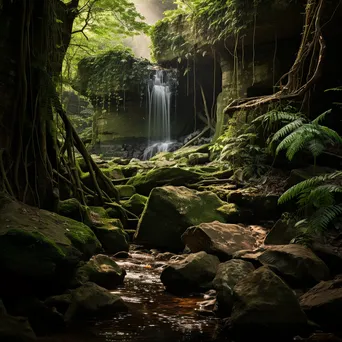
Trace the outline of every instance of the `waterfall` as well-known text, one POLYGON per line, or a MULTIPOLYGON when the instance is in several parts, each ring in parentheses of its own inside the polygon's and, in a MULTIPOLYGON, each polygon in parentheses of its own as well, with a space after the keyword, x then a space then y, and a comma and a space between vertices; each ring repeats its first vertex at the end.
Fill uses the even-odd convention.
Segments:
POLYGON ((155 153, 168 151, 169 147, 174 143, 171 139, 171 127, 170 123, 171 107, 171 95, 172 97, 171 85, 164 70, 156 70, 155 74, 148 84, 148 121, 149 119, 148 128, 148 147, 145 149, 143 157, 145 160, 151 158, 155 153))

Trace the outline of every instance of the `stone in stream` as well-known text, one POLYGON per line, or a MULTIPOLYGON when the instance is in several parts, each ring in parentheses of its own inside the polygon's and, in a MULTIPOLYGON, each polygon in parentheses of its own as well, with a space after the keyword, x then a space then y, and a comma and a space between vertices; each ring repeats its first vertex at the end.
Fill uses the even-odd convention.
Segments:
POLYGON ((250 228, 241 225, 233 224, 227 224, 216 221, 208 223, 202 223, 197 226, 189 227, 181 237, 183 242, 193 253, 195 252, 204 251, 211 254, 217 255, 222 261, 229 260, 236 251, 247 249, 252 249, 257 247, 258 242, 255 237, 252 236, 252 232, 250 228))
POLYGON ((105 225, 107 226, 98 227, 94 227, 93 230, 100 241, 106 253, 110 254, 114 254, 121 251, 129 251, 129 242, 128 244, 129 236, 126 231, 119 227, 114 226, 110 224, 105 225))
POLYGON ((31 342, 36 341, 36 336, 26 318, 22 317, 15 317, 8 315, 4 306, 0 299, 0 341, 9 342, 31 342))
MULTIPOLYGON (((128 309, 123 300, 118 296, 99 286, 94 283, 89 282, 76 289, 71 291, 71 293, 64 295, 64 303, 68 305, 67 309, 64 316, 66 322, 69 322, 81 319, 85 319, 91 317, 104 317, 108 316, 110 317, 120 312, 126 312, 128 309)), ((55 301, 59 300, 55 296, 55 301)), ((52 298, 49 303, 53 303, 52 298)))
POLYGON ((216 256, 210 255, 204 252, 191 254, 183 260, 179 262, 170 264, 161 272, 161 280, 166 288, 166 290, 172 293, 186 293, 205 290, 211 288, 211 283, 215 276, 217 268, 220 262, 216 256))
POLYGON ((231 325, 234 335, 240 338, 252 338, 258 340, 267 340, 278 341, 284 337, 292 337, 306 327, 307 323, 307 319, 299 304, 294 292, 287 286, 283 280, 274 273, 268 267, 261 267, 245 277, 234 286, 234 303, 231 318, 231 325))
POLYGON ((216 195, 210 192, 199 192, 183 187, 167 186, 153 189, 150 195, 144 211, 139 221, 138 228, 134 238, 135 243, 158 249, 170 251, 182 251, 184 247, 181 237, 187 228, 205 222, 209 222, 216 221, 225 222, 227 216, 217 210, 224 204, 216 195))
POLYGON ((216 275, 213 281, 213 287, 217 292, 217 307, 220 315, 229 316, 231 313, 234 298, 233 293, 233 288, 239 281, 243 279, 248 275, 255 270, 254 266, 249 262, 237 259, 232 259, 219 265, 217 271, 216 275))
POLYGON ((324 262, 319 258, 308 248, 302 245, 295 244, 275 246, 266 249, 257 259, 264 265, 269 267, 291 285, 298 288, 306 288, 314 285, 323 280, 329 279, 330 273, 328 268, 324 262))
POLYGON ((47 211, 34 208, 24 204, 0 197, 0 275, 1 279, 0 286, 0 292, 7 295, 28 294, 48 295, 55 291, 63 291, 68 287, 78 263, 101 251, 101 245, 95 235, 90 228, 82 223, 73 220, 47 211))
POLYGON ((79 286, 88 282, 93 282, 102 287, 109 289, 113 289, 122 284, 124 280, 126 274, 125 270, 120 267, 114 260, 109 257, 105 255, 100 254, 92 257, 88 262, 77 270, 73 284, 75 286, 79 286))
POLYGON ((342 298, 342 275, 333 280, 321 282, 311 289, 300 298, 300 303, 302 308, 310 319, 324 328, 324 329, 340 331, 341 327, 342 298))

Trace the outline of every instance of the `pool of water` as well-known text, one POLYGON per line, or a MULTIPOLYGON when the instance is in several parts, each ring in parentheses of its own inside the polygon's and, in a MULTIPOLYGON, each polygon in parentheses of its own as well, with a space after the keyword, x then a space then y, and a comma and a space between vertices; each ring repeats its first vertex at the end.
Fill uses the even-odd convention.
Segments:
POLYGON ((221 329, 220 322, 216 318, 202 316, 197 313, 198 302, 203 301, 203 296, 178 297, 165 292, 163 285, 160 281, 160 275, 163 264, 155 261, 154 257, 148 254, 132 252, 130 259, 116 260, 127 272, 123 286, 112 291, 114 293, 120 295, 130 308, 128 313, 121 314, 106 320, 92 320, 81 326, 76 326, 70 331, 61 335, 40 339, 41 342, 113 342, 117 341, 128 342, 186 342, 208 342, 212 341, 223 342, 228 340, 218 336, 221 329))

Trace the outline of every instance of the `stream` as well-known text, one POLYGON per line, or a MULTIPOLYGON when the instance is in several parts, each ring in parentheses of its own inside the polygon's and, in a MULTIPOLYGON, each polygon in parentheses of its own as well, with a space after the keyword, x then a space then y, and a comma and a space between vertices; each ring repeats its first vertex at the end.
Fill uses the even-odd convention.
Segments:
POLYGON ((165 263, 158 261, 150 254, 131 250, 129 259, 114 259, 118 264, 126 270, 127 274, 125 278, 124 285, 111 292, 118 294, 129 305, 130 309, 128 313, 123 313, 106 320, 92 320, 63 334, 38 340, 42 342, 113 342, 117 341, 128 342, 193 342, 223 342, 228 340, 217 337, 220 330, 219 319, 203 316, 195 311, 199 307, 198 302, 204 301, 203 296, 177 297, 166 292, 160 280, 160 274, 165 263))

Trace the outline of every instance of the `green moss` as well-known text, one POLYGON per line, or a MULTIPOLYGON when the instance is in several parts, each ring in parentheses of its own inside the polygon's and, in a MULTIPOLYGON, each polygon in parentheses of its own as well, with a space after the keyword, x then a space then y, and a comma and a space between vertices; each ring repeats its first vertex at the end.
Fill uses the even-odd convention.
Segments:
POLYGON ((94 231, 96 235, 102 244, 103 248, 104 248, 105 252, 109 253, 114 254, 120 251, 129 251, 128 236, 124 230, 120 228, 114 227, 95 227, 94 231))
POLYGON ((120 199, 129 198, 133 196, 136 192, 136 190, 134 186, 130 185, 117 185, 116 188, 117 189, 119 193, 120 199))
POLYGON ((56 270, 56 265, 64 261, 65 257, 65 252, 56 243, 39 232, 25 231, 18 229, 9 229, 6 234, 0 236, 0 254, 1 266, 5 269, 21 275, 30 276, 37 276, 41 277, 48 276, 53 276, 56 270))
POLYGON ((130 199, 122 203, 124 208, 138 216, 140 216, 142 213, 144 209, 145 205, 147 201, 147 197, 144 196, 139 194, 134 194, 130 199))
POLYGON ((222 222, 226 222, 226 215, 216 210, 224 204, 216 195, 210 192, 197 192, 184 187, 167 186, 153 189, 150 195, 138 225, 136 237, 136 242, 157 248, 164 248, 170 250, 181 250, 184 246, 181 240, 181 236, 188 227, 200 224, 206 222, 211 222, 216 220, 222 222))
POLYGON ((232 203, 227 203, 218 208, 217 211, 222 214, 225 218, 226 222, 231 223, 239 223, 241 219, 240 215, 240 211, 238 206, 236 204, 232 203))
POLYGON ((65 234, 70 240, 74 246, 82 252, 85 256, 89 257, 93 255, 101 249, 101 245, 92 230, 87 226, 83 224, 76 221, 70 221, 70 223, 65 234))
POLYGON ((96 214, 96 217, 102 219, 106 219, 110 218, 105 208, 101 207, 90 206, 89 208, 91 212, 96 214))
POLYGON ((80 203, 77 199, 73 198, 70 199, 62 201, 60 201, 58 209, 59 214, 63 216, 68 217, 77 221, 86 223, 86 224, 90 222, 90 218, 89 209, 82 205, 80 203))
POLYGON ((149 195, 150 191, 154 188, 159 186, 168 185, 184 185, 194 183, 200 179, 200 175, 194 172, 179 168, 169 168, 165 167, 151 170, 145 174, 139 174, 134 177, 128 181, 127 185, 133 185, 136 189, 139 194, 145 195, 149 195))
POLYGON ((120 179, 125 178, 124 173, 123 175, 122 169, 121 167, 114 165, 112 165, 107 168, 101 168, 101 170, 108 178, 113 179, 120 179))

